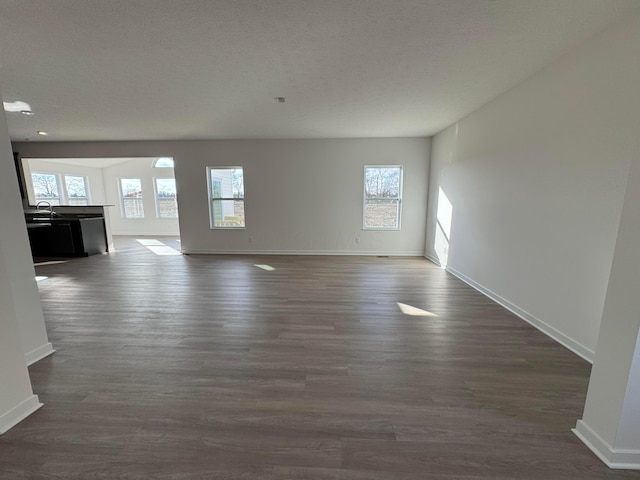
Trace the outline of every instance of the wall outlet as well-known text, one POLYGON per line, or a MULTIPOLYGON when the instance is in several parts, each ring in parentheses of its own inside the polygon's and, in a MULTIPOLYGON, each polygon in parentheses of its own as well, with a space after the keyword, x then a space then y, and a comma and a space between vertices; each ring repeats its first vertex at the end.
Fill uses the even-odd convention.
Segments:
POLYGON ((253 243, 254 242, 254 238, 252 236, 248 237, 248 239, 249 243, 253 243))
POLYGON ((355 244, 360 244, 360 237, 355 237, 355 244))

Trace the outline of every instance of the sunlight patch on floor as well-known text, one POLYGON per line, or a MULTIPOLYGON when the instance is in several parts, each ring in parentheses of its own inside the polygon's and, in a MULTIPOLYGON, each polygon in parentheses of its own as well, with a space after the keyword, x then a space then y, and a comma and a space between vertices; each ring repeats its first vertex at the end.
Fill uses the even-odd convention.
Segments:
POLYGON ((165 245, 159 246, 152 245, 154 246, 147 246, 147 248, 157 255, 167 256, 168 255, 181 255, 181 252, 178 251, 171 247, 165 245))
POLYGON ((437 315, 431 312, 415 307, 405 304, 398 302, 396 302, 402 313, 412 316, 422 316, 437 317, 437 315))
POLYGON ((268 271, 274 271, 275 269, 275 268, 269 265, 263 264, 255 264, 254 266, 262 269, 268 271))
POLYGON ((50 277, 44 276, 36 276, 35 278, 37 282, 45 280, 49 278, 50 277))
POLYGON ((164 246, 164 244, 158 240, 154 239, 136 239, 137 242, 145 246, 164 246))
POLYGON ((158 240, 154 239, 136 239, 137 242, 145 246, 149 250, 155 254, 161 256, 178 256, 183 254, 181 252, 171 247, 166 245, 158 240))

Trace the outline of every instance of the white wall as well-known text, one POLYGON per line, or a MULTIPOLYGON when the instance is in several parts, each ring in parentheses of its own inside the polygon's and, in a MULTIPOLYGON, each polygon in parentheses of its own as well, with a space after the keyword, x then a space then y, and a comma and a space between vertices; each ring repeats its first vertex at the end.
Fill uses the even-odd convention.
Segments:
POLYGON ((30 206, 36 204, 31 177, 31 172, 61 174, 61 181, 64 181, 64 174, 74 175, 87 177, 89 192, 89 203, 92 205, 105 205, 105 194, 104 190, 102 169, 93 167, 54 162, 38 159, 27 159, 23 158, 23 164, 27 187, 29 202, 30 206))
POLYGON ((545 69, 434 137, 426 254, 432 258, 442 257, 444 248, 435 246, 440 227, 437 223, 439 190, 443 191, 452 205, 448 266, 450 270, 491 295, 586 358, 593 359, 604 302, 630 161, 635 154, 634 143, 640 133, 637 128, 640 114, 640 61, 640 17, 635 16, 606 30, 545 69))
POLYGON ((35 281, 34 270, 30 255, 21 199, 18 187, 5 117, 0 114, 0 223, 2 227, 0 231, 0 435, 41 406, 37 397, 32 392, 27 367, 32 351, 31 360, 35 359, 34 354, 43 353, 42 347, 51 347, 47 339, 40 302, 35 281))
POLYGON ((154 158, 132 158, 127 161, 103 169, 103 175, 106 203, 115 206, 110 212, 112 235, 179 235, 178 219, 158 218, 156 210, 154 178, 174 178, 174 168, 153 168, 154 158), (142 182, 143 197, 144 219, 131 219, 123 218, 120 199, 119 178, 140 178, 142 182))
POLYGON ((237 252, 422 255, 424 251, 430 140, 426 138, 391 138, 385 139, 210 141, 138 142, 19 143, 14 148, 24 157, 139 157, 169 156, 174 158, 180 216, 180 230, 183 249, 188 252, 237 252), (402 164, 404 168, 404 189, 401 231, 362 231, 362 205, 364 168, 365 164, 402 164), (206 166, 240 166, 244 167, 246 229, 234 231, 210 230, 206 166))
MULTIPOLYGON (((635 157, 632 161, 628 179, 599 334, 595 359, 591 374, 583 418, 577 422, 574 432, 588 446, 610 467, 640 469, 640 317, 640 256, 637 251, 640 240, 640 136, 630 139, 629 146, 635 145, 635 157)), ((636 131, 640 131, 640 117, 635 126, 636 131)))

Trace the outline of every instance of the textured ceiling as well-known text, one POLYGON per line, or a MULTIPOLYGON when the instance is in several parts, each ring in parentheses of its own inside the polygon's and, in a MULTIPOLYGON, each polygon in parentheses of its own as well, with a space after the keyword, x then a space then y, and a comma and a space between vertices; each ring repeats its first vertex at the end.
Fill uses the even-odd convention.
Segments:
POLYGON ((31 104, 35 116, 7 113, 12 140, 112 140, 430 136, 513 86, 603 28, 640 7, 638 0, 55 0, 0 0, 0 83, 5 101, 21 100, 31 104), (273 100, 277 95, 288 98, 283 105, 273 100), (49 137, 37 137, 36 130, 47 130, 49 137))

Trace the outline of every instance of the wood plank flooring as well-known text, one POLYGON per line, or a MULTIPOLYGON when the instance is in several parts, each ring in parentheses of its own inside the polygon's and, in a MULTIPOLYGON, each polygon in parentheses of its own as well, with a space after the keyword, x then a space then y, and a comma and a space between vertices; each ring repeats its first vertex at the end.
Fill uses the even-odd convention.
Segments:
POLYGON ((157 256, 131 238, 119 237, 116 253, 37 267, 37 274, 50 277, 39 284, 49 335, 58 352, 29 368, 34 389, 46 406, 0 438, 0 479, 149 479, 380 480, 581 479, 640 478, 640 472, 609 470, 569 431, 582 416, 590 365, 447 273, 422 258, 286 256, 157 256), (402 315, 396 301, 431 311, 434 318, 402 315), (253 264, 271 264, 275 271, 259 270, 253 264))

